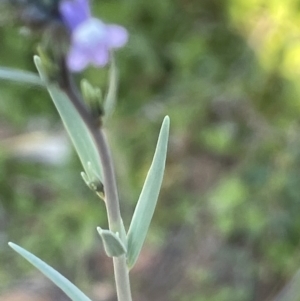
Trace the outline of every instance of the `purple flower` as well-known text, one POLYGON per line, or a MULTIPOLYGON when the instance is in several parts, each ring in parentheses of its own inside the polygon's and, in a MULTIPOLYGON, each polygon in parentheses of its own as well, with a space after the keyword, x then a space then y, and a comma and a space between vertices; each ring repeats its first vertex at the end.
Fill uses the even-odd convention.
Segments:
POLYGON ((91 16, 89 4, 88 0, 63 0, 60 4, 60 12, 63 21, 71 32, 71 43, 67 59, 68 68, 72 71, 79 72, 85 68, 90 64, 97 67, 102 67, 108 63, 110 56, 110 52, 112 49, 119 48, 125 45, 128 39, 128 34, 125 28, 121 26, 112 24, 105 24, 102 21, 91 16))

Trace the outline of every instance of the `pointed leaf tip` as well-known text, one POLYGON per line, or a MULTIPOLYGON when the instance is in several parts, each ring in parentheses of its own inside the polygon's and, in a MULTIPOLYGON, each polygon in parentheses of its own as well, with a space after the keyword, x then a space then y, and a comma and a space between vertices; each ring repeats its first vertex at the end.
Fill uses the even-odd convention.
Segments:
POLYGON ((105 251, 108 257, 118 257, 126 253, 126 248, 121 240, 118 233, 115 233, 109 230, 105 230, 97 226, 97 230, 102 240, 105 251))
POLYGON ((9 246, 13 249, 39 270, 63 291, 71 300, 76 301, 92 301, 88 297, 66 278, 50 266, 34 255, 21 247, 9 241, 9 246))
POLYGON ((133 267, 140 253, 150 225, 150 223, 154 213, 162 182, 164 173, 167 149, 168 141, 170 120, 168 116, 166 116, 162 124, 153 160, 149 170, 136 207, 132 219, 128 233, 128 242, 127 263, 130 269, 133 267))
POLYGON ((35 64, 40 64, 41 62, 41 60, 39 56, 38 55, 34 55, 33 58, 35 64))

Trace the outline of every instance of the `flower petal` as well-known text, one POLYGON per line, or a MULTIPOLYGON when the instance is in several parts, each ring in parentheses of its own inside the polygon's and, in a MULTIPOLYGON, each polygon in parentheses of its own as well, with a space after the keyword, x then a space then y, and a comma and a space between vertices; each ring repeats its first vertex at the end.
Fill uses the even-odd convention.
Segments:
POLYGON ((81 50, 82 49, 76 47, 72 47, 69 52, 67 58, 67 63, 69 70, 75 72, 79 72, 86 68, 89 63, 89 58, 85 53, 85 52, 81 50))
POLYGON ((98 47, 93 51, 93 55, 91 59, 92 59, 92 64, 97 67, 102 67, 106 65, 108 63, 110 55, 109 52, 109 50, 104 45, 100 47, 98 47))
POLYGON ((107 42, 109 47, 112 48, 119 48, 123 46, 127 43, 128 39, 128 34, 127 30, 123 27, 118 25, 113 24, 105 26, 107 27, 107 42))
POLYGON ((90 18, 79 25, 73 32, 72 38, 74 43, 75 43, 85 48, 95 48, 98 44, 104 41, 105 43, 107 33, 106 32, 106 27, 104 23, 99 20, 94 18, 90 18))
POLYGON ((89 0, 60 0, 60 10, 61 16, 67 27, 69 28, 71 36, 71 44, 67 59, 68 66, 71 71, 76 72, 83 70, 89 63, 97 67, 102 67, 108 63, 110 56, 110 49, 119 48, 125 45, 128 39, 128 34, 126 29, 121 26, 113 24, 107 25, 100 20, 91 16, 89 6, 89 0))
POLYGON ((89 5, 89 1, 87 0, 64 0, 60 2, 59 10, 62 18, 65 23, 70 30, 72 30, 77 27, 77 26, 91 17, 91 15, 89 5))

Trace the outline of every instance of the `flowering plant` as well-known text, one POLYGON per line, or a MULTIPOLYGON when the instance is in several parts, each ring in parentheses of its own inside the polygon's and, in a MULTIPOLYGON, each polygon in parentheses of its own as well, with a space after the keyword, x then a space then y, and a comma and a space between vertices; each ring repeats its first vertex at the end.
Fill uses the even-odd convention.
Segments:
POLYGON ((89 63, 97 67, 101 67, 107 64, 109 60, 110 50, 124 46, 128 37, 127 32, 123 27, 116 25, 107 25, 102 21, 92 17, 87 0, 78 0, 76 1, 69 0, 60 2, 60 10, 63 21, 71 33, 71 45, 67 59, 68 66, 71 71, 82 71, 89 63))
MULTIPOLYGON (((127 31, 121 26, 113 24, 106 24, 100 20, 92 17, 88 0, 56 0, 51 2, 47 1, 38 1, 35 7, 35 1, 21 1, 21 20, 28 20, 30 24, 38 22, 43 24, 45 29, 54 27, 67 33, 68 39, 68 48, 60 47, 56 49, 58 41, 56 35, 50 35, 52 43, 48 43, 40 52, 40 57, 35 56, 34 60, 39 73, 40 78, 28 72, 4 69, 0 69, 0 77, 5 79, 17 79, 21 81, 38 84, 46 87, 59 113, 77 152, 83 167, 82 177, 91 190, 99 196, 104 199, 108 217, 109 229, 96 228, 103 243, 106 254, 113 259, 117 295, 119 301, 132 301, 130 287, 129 272, 137 260, 147 233, 154 212, 162 181, 166 157, 169 127, 169 118, 165 117, 159 136, 154 157, 134 212, 128 231, 124 227, 120 210, 118 193, 113 164, 105 133, 103 117, 107 117, 114 102, 116 78, 115 65, 111 62, 111 74, 108 93, 102 105, 97 88, 92 87, 87 81, 83 80, 80 93, 72 78, 72 72, 80 72, 89 65, 101 67, 109 63, 112 50, 124 46, 128 39, 127 31), (36 13, 40 14, 38 19, 36 13)), ((8 243, 12 248, 31 263, 49 278, 67 294, 74 301, 89 301, 90 299, 73 284, 63 276, 40 259, 14 243, 8 243)))

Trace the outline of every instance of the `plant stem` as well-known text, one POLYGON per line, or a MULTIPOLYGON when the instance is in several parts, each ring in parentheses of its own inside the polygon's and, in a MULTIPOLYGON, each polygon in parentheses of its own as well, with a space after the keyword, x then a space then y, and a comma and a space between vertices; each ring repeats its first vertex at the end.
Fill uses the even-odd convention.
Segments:
MULTIPOLYGON (((62 71, 62 81, 60 84, 61 89, 65 92, 79 114, 86 125, 90 133, 93 138, 98 151, 102 167, 106 208, 108 217, 109 229, 114 232, 118 232, 121 237, 125 230, 123 224, 120 212, 119 200, 113 164, 108 144, 100 121, 96 119, 86 106, 82 98, 73 82, 71 77, 63 62, 62 71)), ((114 272, 117 292, 118 301, 132 301, 129 276, 129 272, 126 261, 126 256, 124 255, 118 257, 113 257, 114 272)))
MULTIPOLYGON (((124 231, 120 212, 119 201, 114 171, 110 153, 105 137, 103 130, 102 129, 96 133, 99 134, 94 136, 98 149, 102 164, 104 185, 105 198, 107 210, 110 231, 117 232, 121 235, 124 231)), ((130 287, 129 272, 126 261, 126 257, 127 256, 123 255, 119 257, 113 257, 114 272, 118 298, 118 301, 130 301, 132 300, 130 287)))

